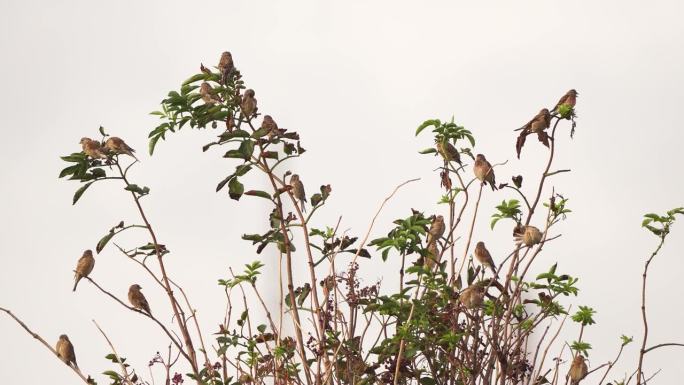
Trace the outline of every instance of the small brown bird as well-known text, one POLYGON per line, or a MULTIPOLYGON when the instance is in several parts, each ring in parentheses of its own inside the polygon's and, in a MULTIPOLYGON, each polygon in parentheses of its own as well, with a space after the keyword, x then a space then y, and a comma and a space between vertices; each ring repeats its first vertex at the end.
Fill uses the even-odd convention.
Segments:
POLYGON ((493 191, 497 189, 495 180, 495 176, 491 164, 488 162, 483 154, 477 154, 475 163, 474 164, 474 173, 477 179, 481 181, 484 184, 489 183, 493 191))
POLYGON ((73 287, 73 291, 75 291, 79 282, 83 277, 87 277, 93 269, 95 262, 93 255, 92 250, 85 250, 83 254, 79 259, 75 271, 75 282, 73 287))
POLYGON ((517 227, 514 231, 514 238, 518 245, 523 244, 529 247, 533 246, 541 242, 543 235, 541 231, 537 228, 533 226, 525 226, 523 227, 517 227))
POLYGON ((88 156, 94 159, 105 159, 108 157, 103 150, 100 142, 91 139, 86 137, 82 137, 79 143, 81 144, 83 152, 88 156))
POLYGON ((437 215, 433 220, 427 235, 427 241, 428 247, 432 243, 436 243, 443 235, 445 231, 445 227, 444 218, 442 215, 437 215))
POLYGON ((255 96, 255 92, 251 89, 247 89, 244 94, 241 103, 240 108, 241 106, 242 113, 246 118, 250 119, 256 113, 257 109, 257 101, 254 96, 255 96))
POLYGON ((295 198, 299 200, 302 208, 302 211, 306 212, 305 203, 307 200, 304 186, 300 179, 299 174, 293 174, 290 179, 290 186, 292 187, 292 191, 295 197, 295 198))
POLYGON ((128 296, 130 302, 134 308, 145 311, 151 316, 151 311, 148 302, 145 297, 141 291, 141 286, 137 284, 132 284, 129 289, 128 296))
POLYGON ((55 349, 57 353, 57 355, 66 365, 71 366, 72 363, 74 368, 78 369, 75 355, 74 348, 67 335, 63 334, 64 335, 60 335, 59 340, 57 341, 55 349))
POLYGON ((548 109, 544 108, 531 120, 526 125, 516 130, 522 130, 516 141, 516 150, 519 159, 520 157, 520 153, 528 134, 536 133, 539 141, 549 148, 549 136, 545 130, 550 126, 551 119, 551 115, 548 109))
POLYGON ((234 68, 234 65, 231 53, 227 51, 222 53, 218 66, 218 69, 221 75, 221 84, 225 85, 227 80, 229 76, 232 72, 234 68))
POLYGON ((216 96, 213 89, 209 83, 205 82, 203 82, 200 87, 200 91, 199 92, 202 99, 206 104, 213 105, 216 103, 220 102, 220 99, 216 97, 216 96))
POLYGON ((562 105, 568 105, 573 108, 576 104, 576 99, 578 95, 577 91, 574 89, 570 89, 566 94, 562 96, 558 102, 552 110, 551 113, 553 113, 557 112, 559 107, 562 105))
POLYGON ((495 275, 497 274, 496 267, 494 263, 493 259, 490 253, 485 246, 484 242, 480 241, 476 245, 474 252, 475 257, 480 263, 486 267, 490 268, 495 275))
POLYGON ((485 294, 484 289, 481 285, 476 283, 469 286, 462 291, 459 295, 459 300, 466 308, 471 309, 480 307, 483 303, 485 294))
POLYGON ((516 131, 522 130, 531 133, 537 133, 546 129, 550 127, 551 117, 549 110, 547 108, 543 108, 535 117, 522 127, 515 130, 516 131))
POLYGON ((461 165, 460 155, 458 151, 450 142, 446 141, 436 141, 436 148, 439 154, 442 156, 445 161, 449 162, 453 161, 461 165))
POLYGON ((115 137, 109 137, 105 143, 105 148, 111 152, 117 154, 125 154, 130 156, 137 160, 138 160, 134 154, 135 150, 126 144, 121 138, 115 137))
POLYGON ((568 375, 571 381, 571 385, 576 385, 587 376, 588 372, 588 368, 584 358, 581 354, 577 354, 573 360, 568 375))
POLYGON ((430 242, 427 246, 427 250, 428 252, 424 259, 424 265, 428 270, 432 270, 435 265, 440 263, 440 256, 437 245, 437 242, 430 242))
POLYGON ((277 124, 270 115, 264 115, 261 127, 268 130, 268 137, 271 139, 278 134, 278 126, 277 124))

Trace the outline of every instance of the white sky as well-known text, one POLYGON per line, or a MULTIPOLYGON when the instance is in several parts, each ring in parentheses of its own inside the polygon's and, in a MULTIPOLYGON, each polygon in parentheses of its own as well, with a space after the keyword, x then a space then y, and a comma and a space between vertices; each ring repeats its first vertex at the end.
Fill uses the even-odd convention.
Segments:
MULTIPOLYGON (((431 144, 427 136, 412 137, 416 126, 427 118, 451 118, 475 132, 478 147, 493 162, 510 161, 496 172, 501 182, 513 174, 524 173, 529 194, 547 151, 530 137, 521 161, 515 160, 513 129, 523 124, 543 106, 550 107, 569 87, 579 90, 577 135, 572 142, 562 133, 556 167, 573 169, 552 179, 556 190, 570 198, 571 216, 555 230, 564 236, 548 246, 537 266, 542 270, 558 260, 560 270, 580 277, 581 298, 572 302, 595 307, 599 325, 587 330, 593 367, 614 356, 622 333, 640 337, 639 281, 644 259, 657 240, 639 227, 643 212, 661 212, 684 203, 681 109, 684 80, 684 5, 678 1, 528 1, 454 2, 352 1, 250 2, 24 1, 0 2, 0 64, 2 131, 0 210, 0 306, 8 307, 52 343, 63 332, 72 337, 80 366, 93 375, 110 368, 103 358, 109 349, 90 320, 96 318, 131 364, 143 370, 155 351, 165 349, 165 340, 153 324, 102 296, 86 281, 72 294, 72 270, 83 249, 92 247, 121 218, 131 223, 136 214, 127 194, 116 184, 92 187, 75 208, 70 203, 77 184, 56 179, 63 165, 58 156, 78 150, 81 136, 95 136, 99 124, 137 148, 143 162, 132 171, 132 179, 152 188, 144 203, 161 239, 173 252, 167 259, 168 269, 188 288, 204 328, 212 331, 221 320, 224 302, 216 280, 227 276, 227 268, 255 260, 250 244, 239 239, 240 234, 263 231, 267 209, 259 199, 243 199, 239 205, 213 188, 235 165, 215 152, 203 154, 200 149, 215 133, 184 131, 161 143, 153 159, 146 155, 147 134, 157 121, 147 114, 202 63, 215 66, 221 51, 230 50, 248 85, 256 90, 260 111, 272 114, 280 126, 298 130, 308 151, 296 167, 310 193, 323 183, 332 183, 333 195, 315 226, 333 225, 339 215, 353 234, 363 234, 380 201, 400 182, 416 176, 424 179, 407 187, 388 206, 372 235, 384 236, 392 219, 408 215, 410 206, 430 213, 438 210, 439 182, 430 173, 436 160, 416 153, 431 144)), ((684 341, 681 280, 684 224, 678 224, 654 266, 650 291, 651 342, 684 341)), ((73 374, 6 317, 0 316, 0 379, 9 384, 77 383, 73 374)), ((140 270, 109 247, 98 258, 92 277, 124 298, 129 284, 140 283, 154 310, 166 309, 167 299, 140 270)), ((478 223, 479 237, 486 241, 495 258, 510 249, 509 223, 490 231, 487 225, 495 204, 514 195, 485 191, 478 223)), ((684 376, 684 351, 661 349, 647 358, 648 370, 663 369, 653 383, 674 385, 684 376)), ((365 265, 367 281, 392 280, 397 263, 370 262, 365 265)), ((624 356, 633 368, 638 349, 634 343, 624 356)), ((120 242, 133 247, 134 233, 120 242)), ((262 256, 273 270, 273 253, 262 256)))

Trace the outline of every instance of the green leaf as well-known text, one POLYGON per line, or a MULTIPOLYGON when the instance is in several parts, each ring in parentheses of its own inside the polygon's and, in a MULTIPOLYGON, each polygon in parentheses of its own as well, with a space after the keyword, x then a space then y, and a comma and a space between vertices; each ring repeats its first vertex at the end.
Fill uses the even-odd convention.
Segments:
POLYGON ((432 126, 437 127, 441 124, 440 120, 436 119, 430 119, 432 120, 427 120, 420 125, 417 129, 415 135, 419 135, 421 131, 422 131, 426 128, 432 126))
POLYGON ((75 205, 76 203, 81 197, 86 190, 94 182, 91 182, 87 183, 78 189, 75 193, 73 197, 73 203, 71 204, 75 205))
POLYGON ((149 194, 150 189, 147 187, 142 187, 142 188, 136 184, 128 184, 124 189, 138 194, 142 196, 142 195, 146 195, 149 194))
POLYGON ((78 164, 64 168, 61 172, 60 171, 59 178, 62 178, 69 175, 72 175, 79 169, 80 165, 78 164))
POLYGON ((220 182, 219 183, 216 188, 216 192, 220 191, 230 180, 232 177, 233 179, 234 174, 231 174, 231 175, 227 177, 220 182))
POLYGON ((202 80, 206 80, 209 76, 208 74, 202 73, 198 73, 189 78, 182 83, 183 86, 202 80))
POLYGON ((157 135, 157 136, 152 137, 149 142, 148 149, 150 155, 153 155, 156 145, 158 141, 161 137, 161 135, 157 135))
POLYGON ((229 195, 231 199, 238 200, 240 199, 244 192, 244 184, 240 183, 237 177, 234 178, 229 181, 229 195))
POLYGON ((246 192, 245 191, 244 195, 261 197, 267 199, 271 200, 271 195, 268 193, 264 191, 256 190, 250 190, 246 192))
POLYGON ((427 154, 436 153, 437 151, 434 147, 430 147, 423 150, 419 151, 420 154, 427 154))
POLYGON ((104 130, 103 126, 99 126, 99 131, 102 136, 107 136, 107 135, 104 130))
POLYGON ((110 232, 102 238, 99 241, 96 246, 96 253, 100 253, 106 245, 112 238, 115 234, 114 232, 110 232))

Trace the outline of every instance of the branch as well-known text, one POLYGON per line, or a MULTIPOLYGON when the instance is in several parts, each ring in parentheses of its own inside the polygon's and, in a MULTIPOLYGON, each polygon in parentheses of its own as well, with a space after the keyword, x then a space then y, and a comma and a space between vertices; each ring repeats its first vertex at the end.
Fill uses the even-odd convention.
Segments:
POLYGON ((684 344, 680 343, 665 343, 661 344, 655 345, 647 349, 645 349, 644 354, 649 352, 650 351, 661 347, 672 346, 677 346, 684 347, 684 344))
POLYGON ((101 291, 128 309, 143 315, 151 319, 157 323, 163 330, 186 359, 191 360, 187 353, 183 350, 182 346, 170 332, 165 326, 165 325, 152 315, 127 305, 117 297, 104 289, 91 278, 87 276, 83 277, 86 279, 99 289, 101 291))
MULTIPOLYGON (((0 307, 0 311, 4 311, 6 313, 24 329, 27 333, 40 342, 48 349, 57 357, 59 358, 58 354, 53 347, 44 340, 41 336, 34 332, 21 320, 10 311, 10 310, 0 307)), ((89 376, 86 378, 79 368, 66 364, 64 364, 71 369, 87 384, 92 384, 92 380, 89 376)))
POLYGON ((116 351, 113 345, 107 336, 95 320, 92 320, 92 321, 103 336, 109 345, 115 357, 117 362, 120 366, 124 377, 124 381, 130 385, 134 385, 130 379, 129 380, 129 375, 125 366, 120 357, 116 351))

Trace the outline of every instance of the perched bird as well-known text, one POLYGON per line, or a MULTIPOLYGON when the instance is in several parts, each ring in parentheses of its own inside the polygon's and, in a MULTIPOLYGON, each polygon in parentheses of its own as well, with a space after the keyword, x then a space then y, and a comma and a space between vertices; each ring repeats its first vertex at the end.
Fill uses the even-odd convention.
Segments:
POLYGON ((588 368, 584 358, 581 354, 577 354, 573 360, 568 375, 571 381, 571 385, 576 385, 587 376, 588 372, 588 368))
POLYGON ((480 241, 476 245, 474 252, 475 257, 480 263, 486 267, 490 268, 495 275, 497 274, 496 267, 494 263, 493 259, 490 253, 485 246, 484 242, 480 241))
POLYGON ((117 154, 125 154, 130 156, 137 160, 137 157, 133 154, 135 150, 126 144, 121 138, 115 137, 111 137, 106 140, 105 144, 105 148, 111 152, 117 154))
POLYGON ((474 164, 474 173, 477 179, 481 181, 484 184, 489 183, 493 191, 497 189, 495 180, 495 176, 491 164, 486 160, 485 156, 481 154, 477 154, 475 163, 474 164))
POLYGON ((515 130, 514 131, 522 130, 531 133, 536 133, 545 129, 549 128, 551 120, 551 114, 547 108, 543 108, 535 117, 522 127, 515 130))
POLYGON ((129 289, 128 296, 130 302, 134 308, 145 311, 151 316, 151 311, 148 302, 145 297, 141 291, 141 286, 137 284, 132 284, 129 289))
POLYGON ((537 228, 533 226, 517 226, 514 230, 514 238, 518 245, 524 244, 526 246, 530 247, 535 245, 541 242, 543 235, 541 231, 537 228))
POLYGON ((64 335, 60 335, 59 339, 56 344, 55 350, 57 353, 57 355, 66 365, 71 366, 72 363, 74 368, 78 369, 75 355, 74 348, 67 335, 63 334, 64 335))
POLYGON ((427 250, 428 252, 424 259, 424 265, 428 270, 432 270, 435 265, 439 264, 440 256, 437 245, 437 242, 430 242, 427 246, 427 250))
POLYGON ((88 156, 94 159, 105 159, 108 157, 103 150, 100 142, 91 139, 86 137, 82 137, 79 143, 81 144, 83 152, 88 156))
POLYGON ((305 206, 305 202, 307 202, 306 194, 305 191, 304 186, 300 179, 298 174, 293 174, 290 179, 290 186, 292 187, 292 191, 295 197, 295 198, 299 200, 303 211, 306 212, 305 206))
POLYGON ((278 134, 278 126, 277 124, 270 115, 264 115, 261 127, 268 130, 268 137, 271 139, 278 134))
POLYGON ((203 82, 200 87, 200 91, 199 92, 202 99, 206 104, 212 105, 216 103, 220 102, 220 99, 216 97, 216 96, 213 89, 209 83, 205 82, 203 82))
POLYGON ((221 84, 225 85, 227 80, 229 76, 232 72, 234 68, 234 65, 231 53, 227 51, 222 53, 218 66, 218 69, 221 75, 221 84))
POLYGON ((459 295, 459 300, 466 308, 471 309, 480 307, 483 303, 485 294, 484 289, 481 285, 476 283, 469 286, 462 291, 459 295))
POLYGON ((247 89, 243 95, 240 107, 244 116, 249 119, 256 113, 257 109, 257 101, 254 96, 255 96, 255 92, 251 89, 247 89))
POLYGON ((576 99, 578 95, 577 91, 574 89, 570 89, 566 94, 562 96, 558 102, 552 110, 551 113, 553 113, 557 112, 559 107, 562 105, 568 105, 573 108, 576 104, 576 99))
POLYGON ((428 229, 427 241, 428 247, 432 243, 436 243, 443 235, 445 231, 445 226, 444 219, 442 215, 436 215, 431 224, 429 231, 428 229))
POLYGON ((457 149, 449 142, 445 140, 446 141, 437 141, 436 148, 439 154, 443 157, 445 161, 449 162, 454 161, 459 164, 461 164, 460 155, 457 149))
POLYGON ((83 277, 87 277, 93 269, 95 262, 93 255, 92 250, 85 250, 83 254, 79 259, 75 271, 75 282, 73 287, 73 291, 75 291, 79 282, 83 277))

